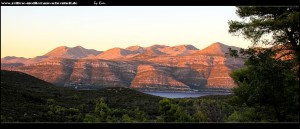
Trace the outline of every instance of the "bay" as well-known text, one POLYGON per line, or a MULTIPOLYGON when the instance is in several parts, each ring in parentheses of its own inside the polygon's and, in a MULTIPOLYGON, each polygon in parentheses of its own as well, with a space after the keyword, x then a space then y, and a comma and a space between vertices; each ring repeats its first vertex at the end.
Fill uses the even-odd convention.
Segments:
POLYGON ((146 92, 142 92, 144 93, 153 95, 167 98, 191 98, 204 96, 211 95, 228 95, 232 93, 216 92, 160 92, 152 91, 148 91, 146 92))

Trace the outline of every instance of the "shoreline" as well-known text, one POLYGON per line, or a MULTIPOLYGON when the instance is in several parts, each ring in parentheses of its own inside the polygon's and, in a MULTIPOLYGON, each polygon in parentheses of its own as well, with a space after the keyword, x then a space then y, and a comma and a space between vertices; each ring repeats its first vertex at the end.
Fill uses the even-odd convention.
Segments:
POLYGON ((137 90, 144 93, 145 92, 161 93, 220 93, 227 94, 231 94, 234 93, 230 90, 206 90, 192 91, 166 91, 152 90, 137 90))
POLYGON ((170 91, 139 91, 146 94, 155 95, 153 96, 158 96, 166 98, 195 98, 203 96, 218 95, 229 95, 233 94, 232 92, 228 92, 212 91, 194 91, 188 92, 176 91, 178 92, 170 91))
MULTIPOLYGON (((192 90, 185 90, 187 91, 183 90, 160 90, 146 89, 142 89, 128 88, 134 90, 141 92, 151 92, 155 93, 153 92, 160 93, 215 93, 226 94, 230 94, 234 92, 230 89, 208 89, 192 90)), ((90 87, 88 88, 84 88, 68 87, 70 88, 78 90, 94 90, 103 89, 101 88, 94 88, 90 87)), ((127 87, 122 87, 125 88, 127 87)))

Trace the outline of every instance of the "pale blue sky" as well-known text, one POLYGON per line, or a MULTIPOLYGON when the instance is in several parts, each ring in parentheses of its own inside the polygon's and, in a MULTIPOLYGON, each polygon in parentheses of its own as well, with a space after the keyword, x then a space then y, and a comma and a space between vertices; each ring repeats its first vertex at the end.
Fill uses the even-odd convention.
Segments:
POLYGON ((240 37, 233 36, 228 33, 228 20, 240 20, 235 13, 236 7, 232 6, 72 6, 14 6, 1 6, 1 57, 10 56, 26 57, 29 58, 44 54, 59 46, 64 46, 73 47, 79 45, 89 49, 94 49, 103 51, 115 47, 125 48, 129 46, 138 45, 144 47, 150 46, 156 44, 161 44, 171 46, 183 44, 190 44, 200 49, 206 47, 212 43, 219 42, 226 44, 245 48, 250 45, 250 41, 247 41, 240 37))

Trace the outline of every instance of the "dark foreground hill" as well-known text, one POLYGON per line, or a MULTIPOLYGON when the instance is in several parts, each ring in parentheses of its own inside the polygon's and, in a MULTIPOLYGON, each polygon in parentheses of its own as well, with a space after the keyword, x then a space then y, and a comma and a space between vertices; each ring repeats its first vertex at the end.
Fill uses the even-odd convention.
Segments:
MULTIPOLYGON (((4 122, 197 122, 195 123, 204 122, 277 122, 276 118, 272 112, 265 112, 247 107, 239 102, 234 95, 224 95, 206 96, 195 98, 168 99, 150 95, 131 89, 118 87, 110 88, 104 88, 96 90, 79 90, 63 87, 55 86, 47 82, 38 79, 25 73, 1 70, 1 123, 4 122)), ((296 113, 291 121, 300 121, 296 113)))
POLYGON ((158 112, 160 97, 150 95, 130 89, 117 87, 113 88, 105 88, 97 90, 77 90, 69 88, 54 86, 51 84, 24 73, 1 70, 1 122, 9 121, 12 122, 19 122, 17 121, 27 122, 60 121, 82 121, 86 113, 93 112, 95 108, 95 104, 100 98, 104 98, 106 104, 110 107, 117 108, 113 111, 118 112, 120 115, 130 113, 125 109, 134 109, 138 107, 140 111, 146 112, 147 117, 156 117, 158 112))

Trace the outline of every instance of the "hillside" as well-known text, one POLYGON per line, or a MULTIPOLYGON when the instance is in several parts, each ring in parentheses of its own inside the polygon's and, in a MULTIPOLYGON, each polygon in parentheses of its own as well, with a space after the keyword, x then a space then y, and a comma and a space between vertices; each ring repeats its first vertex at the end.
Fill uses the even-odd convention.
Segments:
MULTIPOLYGON (((168 99, 150 95, 126 88, 117 87, 111 88, 105 88, 97 90, 78 90, 62 87, 58 87, 29 75, 19 72, 1 70, 1 123, 12 122, 84 122, 108 122, 112 123, 131 122, 153 122, 151 123, 161 122, 237 122, 233 117, 235 118, 237 111, 245 111, 245 107, 238 104, 234 95, 217 95, 205 96, 194 98, 184 98, 168 99), (96 111, 99 111, 99 105, 102 112, 98 116, 96 111), (109 116, 104 119, 99 119, 103 116, 109 116), (165 114, 162 110, 168 112, 165 114)), ((238 122, 266 122, 273 122, 277 120, 268 113, 263 113, 264 117, 270 119, 262 119, 259 117, 249 117, 245 115, 245 119, 238 120, 238 122)), ((247 108, 246 113, 253 115, 262 115, 254 111, 247 108)), ((295 113, 294 119, 290 120, 298 123, 299 119, 295 113)))
MULTIPOLYGON (((80 113, 88 113, 93 111, 95 107, 95 103, 99 98, 103 97, 108 105, 109 106, 118 109, 125 109, 120 111, 120 113, 126 113, 126 110, 132 109, 137 107, 141 110, 147 113, 147 117, 154 117, 157 115, 158 107, 158 101, 162 98, 146 94, 133 90, 126 88, 114 87, 116 88, 107 88, 96 90, 76 90, 68 88, 62 87, 53 86, 52 84, 23 73, 3 70, 1 70, 1 121, 5 119, 7 121, 22 121, 26 122, 45 121, 54 121, 46 114, 50 110, 48 106, 50 102, 55 101, 55 104, 67 111, 75 109, 78 109, 80 113), (85 110, 81 110, 82 107, 85 110)), ((82 121, 82 119, 75 120, 73 121, 82 121)), ((61 121, 66 121, 65 119, 61 119, 61 121)))

